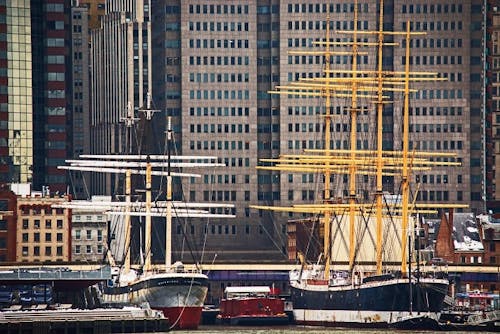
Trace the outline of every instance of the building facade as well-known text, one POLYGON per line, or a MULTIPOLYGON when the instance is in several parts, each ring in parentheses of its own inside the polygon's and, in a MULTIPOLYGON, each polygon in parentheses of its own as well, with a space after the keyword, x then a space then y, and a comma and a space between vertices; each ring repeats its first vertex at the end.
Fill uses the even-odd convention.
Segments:
POLYGON ((27 262, 32 263, 41 262, 45 263, 50 262, 67 262, 71 261, 71 218, 69 209, 56 208, 52 208, 52 205, 59 204, 69 200, 68 196, 55 197, 45 193, 32 192, 34 193, 28 193, 18 194, 16 212, 17 210, 16 239, 16 262, 27 262))
POLYGON ((15 1, 0 1, 0 88, 0 182, 32 182, 34 171, 34 158, 33 93, 32 89, 33 83, 32 44, 32 28, 30 0, 15 1))
POLYGON ((496 0, 488 1, 487 22, 487 30, 486 39, 488 44, 486 49, 488 57, 486 58, 488 67, 486 72, 487 84, 486 98, 487 112, 486 127, 487 125, 486 150, 487 156, 486 165, 486 176, 488 209, 495 213, 499 213, 500 209, 500 182, 495 181, 500 167, 500 88, 500 1, 496 0))
MULTIPOLYGON (((108 226, 107 215, 102 212, 90 209, 72 209, 72 241, 71 245, 72 251, 72 261, 90 263, 102 263, 106 257, 108 241, 108 226)), ((108 202, 111 198, 107 198, 108 202)))

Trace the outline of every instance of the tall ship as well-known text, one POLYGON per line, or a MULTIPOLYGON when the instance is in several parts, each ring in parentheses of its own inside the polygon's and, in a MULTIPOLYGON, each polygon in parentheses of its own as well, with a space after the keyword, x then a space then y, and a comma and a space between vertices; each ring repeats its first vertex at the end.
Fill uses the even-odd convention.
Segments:
POLYGON ((410 84, 444 80, 435 73, 410 71, 410 47, 412 38, 425 33, 411 31, 411 23, 407 22, 405 31, 385 31, 383 21, 383 0, 378 7, 378 30, 370 31, 360 30, 363 21, 358 18, 358 3, 354 2, 352 30, 338 30, 332 35, 329 16, 325 23, 326 37, 311 43, 322 50, 289 52, 289 60, 322 57, 323 68, 319 75, 301 77, 295 82, 279 86, 270 93, 314 106, 320 98, 323 135, 318 148, 307 148, 295 154, 283 154, 279 158, 261 159, 257 169, 283 173, 304 175, 318 191, 320 197, 310 204, 298 204, 287 207, 255 205, 254 209, 301 214, 303 218, 294 221, 295 224, 307 224, 322 243, 317 247, 319 256, 316 261, 307 261, 308 255, 300 252, 301 267, 289 273, 293 312, 296 323, 306 325, 365 327, 404 327, 405 322, 427 326, 436 325, 448 291, 449 283, 445 270, 426 270, 420 266, 417 232, 421 231, 419 217, 426 214, 437 214, 439 210, 466 207, 458 204, 417 203, 418 185, 412 184, 418 174, 435 167, 442 168, 461 165, 453 153, 425 152, 410 146, 410 98, 416 91, 410 84), (389 48, 402 48, 404 56, 401 69, 384 68, 384 51, 389 48), (394 150, 386 149, 383 144, 384 127, 400 128, 400 137, 394 138, 394 150), (399 192, 389 193, 382 185, 385 177, 394 178, 394 184, 399 184, 399 192), (394 125, 384 123, 384 109, 389 105, 395 110, 394 125), (377 66, 370 68, 360 62, 368 55, 373 55, 377 66), (347 67, 335 68, 336 59, 347 59, 347 67), (373 141, 365 147, 363 139, 373 141))
POLYGON ((169 118, 167 136, 167 155, 82 155, 79 160, 68 160, 69 166, 60 166, 61 169, 107 173, 125 173, 125 193, 124 200, 107 202, 71 201, 65 205, 71 208, 87 208, 91 207, 95 210, 100 210, 118 219, 114 220, 121 230, 125 240, 118 248, 123 252, 122 261, 117 261, 113 253, 108 250, 107 258, 112 268, 112 280, 100 288, 100 300, 103 305, 118 307, 130 305, 145 307, 163 311, 172 329, 196 329, 200 323, 202 310, 208 289, 208 277, 202 272, 199 262, 188 266, 178 261, 172 264, 172 219, 213 218, 235 218, 230 212, 234 206, 230 204, 214 203, 191 203, 172 200, 172 177, 198 177, 202 175, 182 171, 188 168, 208 168, 224 166, 211 156, 171 156, 170 142, 172 137, 171 123, 169 118), (152 217, 165 217, 165 258, 164 269, 152 264, 152 217), (132 174, 139 174, 145 176, 145 201, 132 201, 132 174), (152 176, 158 176, 166 180, 166 200, 152 199, 152 176), (141 262, 132 266, 131 255, 131 239, 144 240, 144 245, 140 246, 141 262), (132 217, 144 218, 144 235, 132 235, 132 217))

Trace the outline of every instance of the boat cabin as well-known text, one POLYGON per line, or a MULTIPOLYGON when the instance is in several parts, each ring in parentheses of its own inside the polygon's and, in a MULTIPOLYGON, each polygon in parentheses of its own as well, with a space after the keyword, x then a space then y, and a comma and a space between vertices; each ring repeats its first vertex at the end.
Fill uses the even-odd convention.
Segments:
POLYGON ((236 286, 234 287, 226 287, 225 292, 226 299, 239 299, 249 297, 255 298, 256 297, 264 298, 268 297, 271 293, 270 287, 266 286, 236 286))

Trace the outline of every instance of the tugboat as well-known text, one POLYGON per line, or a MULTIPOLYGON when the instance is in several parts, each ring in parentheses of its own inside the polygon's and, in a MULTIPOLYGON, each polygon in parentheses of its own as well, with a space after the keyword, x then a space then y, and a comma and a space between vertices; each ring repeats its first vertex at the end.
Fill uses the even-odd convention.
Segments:
POLYGON ((287 325, 289 322, 289 318, 285 311, 285 305, 284 300, 279 297, 276 289, 265 286, 246 286, 244 287, 226 287, 225 292, 225 297, 220 304, 220 312, 217 318, 217 323, 242 326, 256 326, 287 325))

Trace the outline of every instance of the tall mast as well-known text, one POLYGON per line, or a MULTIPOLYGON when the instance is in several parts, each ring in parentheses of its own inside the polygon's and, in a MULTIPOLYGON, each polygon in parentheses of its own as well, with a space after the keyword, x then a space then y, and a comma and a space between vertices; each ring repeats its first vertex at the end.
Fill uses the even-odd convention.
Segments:
POLYGON ((350 115, 351 119, 350 144, 351 154, 350 152, 349 180, 349 242, 349 269, 352 269, 354 264, 355 250, 355 234, 356 210, 356 180, 357 130, 357 115, 358 111, 357 102, 357 92, 358 88, 357 75, 358 77, 357 68, 358 44, 357 37, 358 15, 358 11, 357 0, 354 3, 354 26, 352 42, 352 67, 351 98, 351 102, 350 115))
MULTIPOLYGON (((126 212, 124 224, 125 236, 125 249, 124 247, 125 255, 123 267, 124 273, 128 273, 130 271, 131 263, 131 252, 130 248, 131 244, 131 219, 130 215, 131 195, 131 175, 132 173, 130 169, 127 169, 125 173, 125 203, 126 201, 125 212, 126 212)), ((128 153, 132 153, 132 134, 132 128, 138 119, 134 117, 134 112, 130 100, 127 105, 127 109, 126 116, 120 119, 125 123, 126 129, 126 149, 128 149, 128 153)))
POLYGON ((410 40, 411 36, 410 21, 407 21, 406 41, 405 50, 405 60, 404 83, 404 97, 403 120, 403 138, 402 185, 402 246, 401 267, 401 271, 404 276, 407 272, 407 253, 406 255, 407 249, 408 227, 409 213, 408 209, 409 201, 409 171, 408 160, 409 138, 409 101, 410 59, 410 40))
MULTIPOLYGON (((152 221, 151 210, 152 188, 152 169, 149 148, 148 149, 146 160, 146 178, 145 183, 146 189, 145 210, 146 208, 145 225, 145 247, 144 245, 146 256, 144 266, 144 271, 146 272, 151 270, 151 257, 152 221)), ((152 101, 150 91, 147 94, 147 101, 146 108, 141 110, 145 113, 147 125, 149 128, 154 113, 159 110, 152 110, 152 101)))
POLYGON ((383 117, 383 85, 382 70, 383 60, 382 62, 384 40, 383 27, 383 0, 380 0, 379 28, 378 41, 378 72, 377 70, 378 94, 376 103, 377 105, 377 118, 376 122, 377 130, 377 156, 376 163, 377 161, 376 178, 376 272, 379 276, 382 272, 382 220, 383 198, 382 173, 383 169, 382 146, 383 143, 382 138, 383 125, 382 127, 383 117))
POLYGON ((171 263, 172 233, 172 187, 171 164, 170 166, 171 158, 171 142, 172 138, 171 117, 168 117, 167 138, 167 182, 166 205, 166 238, 165 255, 165 259, 166 271, 171 267, 171 263))
MULTIPOLYGON (((323 245, 325 260, 325 266, 324 275, 325 279, 329 279, 331 256, 330 240, 331 228, 331 215, 328 210, 323 216, 323 226, 324 232, 323 245)), ((325 155, 329 155, 331 138, 331 91, 327 86, 324 90, 325 98, 325 118, 324 141, 325 155)), ((330 62, 331 58, 330 47, 330 17, 328 14, 327 19, 327 23, 325 41, 325 51, 324 55, 325 63, 325 72, 330 71, 330 62)), ((330 179, 331 173, 329 169, 325 167, 324 174, 324 204, 329 201, 331 196, 330 191, 330 179)))

